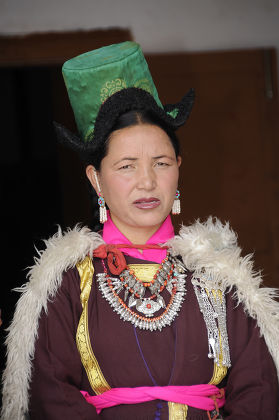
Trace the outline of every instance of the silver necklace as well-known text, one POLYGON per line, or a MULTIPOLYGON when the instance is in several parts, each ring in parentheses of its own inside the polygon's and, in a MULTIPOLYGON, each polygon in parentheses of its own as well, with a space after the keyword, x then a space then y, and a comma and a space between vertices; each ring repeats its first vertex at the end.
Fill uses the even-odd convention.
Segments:
POLYGON ((199 275, 198 277, 194 275, 191 280, 193 285, 196 296, 199 304, 200 310, 203 315, 207 330, 208 336, 208 344, 209 348, 208 357, 215 360, 214 361, 219 366, 221 360, 223 366, 229 367, 231 366, 230 355, 230 350, 228 340, 226 317, 226 300, 224 290, 215 290, 210 288, 210 278, 206 278, 205 275, 199 275))
POLYGON ((152 331, 159 330, 168 325, 170 325, 179 312, 186 293, 185 281, 186 275, 186 270, 183 264, 176 258, 169 255, 167 261, 163 262, 162 266, 157 273, 156 280, 145 288, 142 283, 135 280, 135 276, 131 275, 128 270, 124 270, 119 277, 112 277, 108 275, 103 261, 104 273, 97 274, 98 287, 101 292, 103 297, 108 301, 110 305, 123 321, 131 322, 135 327, 152 331), (170 302, 166 305, 164 300, 160 293, 163 283, 170 295, 170 302), (124 300, 118 295, 127 285, 124 295, 124 300), (154 317, 152 316, 163 308, 165 309, 161 315, 154 317), (147 289, 152 293, 152 297, 144 297, 147 289), (140 315, 132 310, 133 307, 144 315, 140 315), (124 303, 128 300, 128 304, 124 303))

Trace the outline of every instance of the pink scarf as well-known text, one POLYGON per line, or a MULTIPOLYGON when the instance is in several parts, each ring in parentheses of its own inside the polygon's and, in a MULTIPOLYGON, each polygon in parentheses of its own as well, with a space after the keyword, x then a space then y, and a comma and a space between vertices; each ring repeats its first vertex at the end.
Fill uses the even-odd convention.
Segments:
MULTIPOLYGON (((166 249, 147 249, 142 251, 142 254, 138 249, 128 248, 120 248, 121 251, 127 255, 137 258, 155 262, 160 264, 165 257, 167 252, 166 249)), ((112 220, 108 211, 108 220, 104 223, 103 230, 103 237, 104 241, 108 244, 132 244, 119 230, 115 225, 112 220)), ((146 244, 162 244, 173 238, 174 234, 174 230, 170 216, 168 216, 157 231, 150 237, 146 244)))
POLYGON ((90 396, 86 391, 81 391, 87 402, 95 406, 98 415, 102 409, 122 404, 133 404, 140 403, 157 399, 188 405, 192 407, 209 411, 216 409, 218 413, 220 408, 225 404, 224 390, 213 385, 203 384, 205 385, 181 386, 168 386, 162 387, 158 386, 150 387, 122 388, 114 388, 96 396, 90 396))

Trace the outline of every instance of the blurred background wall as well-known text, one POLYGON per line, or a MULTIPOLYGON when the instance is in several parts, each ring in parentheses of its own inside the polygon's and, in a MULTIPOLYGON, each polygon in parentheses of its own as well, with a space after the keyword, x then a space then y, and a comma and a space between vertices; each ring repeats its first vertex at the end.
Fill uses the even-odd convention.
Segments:
POLYGON ((273 46, 279 49, 279 2, 275 0, 172 0, 98 0, 1 0, 0 7, 0 34, 24 34, 33 32, 81 30, 114 27, 130 27, 135 39, 142 45, 144 52, 189 51, 193 51, 273 46))
MULTIPOLYGON (((58 224, 65 228, 78 222, 90 224, 90 209, 83 169, 74 154, 57 144, 51 121, 56 120, 75 130, 75 125, 61 75, 61 64, 77 53, 130 38, 140 43, 146 55, 163 103, 178 101, 190 86, 196 88, 197 100, 191 119, 178 134, 182 141, 187 140, 181 183, 184 224, 199 217, 204 220, 210 214, 229 221, 237 232, 245 253, 255 251, 256 267, 263 267, 265 284, 279 286, 279 176, 278 161, 279 147, 277 71, 279 52, 279 0, 137 0, 1 0, 0 5, 1 148, 0 161, 2 225, 2 239, 5 250, 1 287, 2 329, 8 325, 18 295, 9 291, 25 281, 25 267, 32 264, 35 244, 40 250, 44 245, 41 240, 56 232, 58 224)), ((183 219, 176 219, 176 227, 181 223, 183 219)))

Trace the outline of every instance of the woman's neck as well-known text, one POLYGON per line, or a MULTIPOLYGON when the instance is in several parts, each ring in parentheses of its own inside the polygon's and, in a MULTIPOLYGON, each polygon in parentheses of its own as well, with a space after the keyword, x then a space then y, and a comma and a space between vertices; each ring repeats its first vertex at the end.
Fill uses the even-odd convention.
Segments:
POLYGON ((155 226, 139 227, 128 226, 124 224, 121 223, 121 221, 117 220, 116 221, 112 214, 111 218, 113 222, 118 229, 131 243, 136 244, 145 244, 156 231, 160 228, 161 224, 155 226))

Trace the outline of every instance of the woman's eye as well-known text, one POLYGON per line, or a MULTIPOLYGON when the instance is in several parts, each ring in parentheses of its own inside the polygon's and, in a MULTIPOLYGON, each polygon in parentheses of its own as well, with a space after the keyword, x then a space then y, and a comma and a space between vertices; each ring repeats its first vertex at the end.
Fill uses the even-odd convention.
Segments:
POLYGON ((159 166, 169 166, 169 164, 165 162, 157 162, 156 165, 159 166))
POLYGON ((124 165, 119 168, 119 170, 125 169, 129 169, 133 166, 129 164, 126 165, 124 165))

